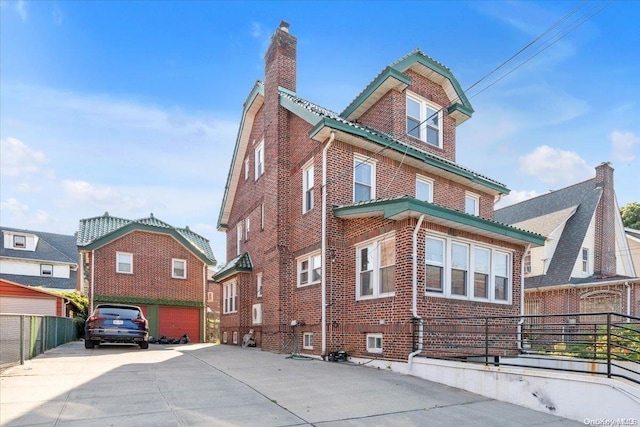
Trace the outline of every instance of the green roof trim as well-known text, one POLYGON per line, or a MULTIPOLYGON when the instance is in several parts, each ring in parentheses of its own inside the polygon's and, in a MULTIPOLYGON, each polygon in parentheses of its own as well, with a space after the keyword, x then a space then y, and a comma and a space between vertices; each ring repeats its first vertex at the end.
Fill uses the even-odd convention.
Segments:
POLYGON ((485 232, 510 238, 538 246, 543 246, 546 240, 544 236, 479 217, 407 196, 403 196, 395 199, 383 199, 370 201, 347 206, 334 207, 333 212, 335 216, 371 215, 380 212, 384 218, 391 218, 399 214, 410 211, 453 222, 465 226, 476 228, 485 232))
POLYGON ((252 262, 248 252, 246 252, 241 255, 230 261, 220 270, 213 275, 213 280, 218 282, 238 273, 251 272, 253 269, 252 262))
POLYGON ((236 157, 239 149, 240 141, 245 124, 249 108, 258 96, 260 95, 264 97, 264 84, 260 81, 256 81, 256 82, 243 105, 243 110, 232 157, 232 162, 230 166, 224 191, 224 194, 220 209, 217 226, 218 230, 225 230, 229 225, 221 222, 224 214, 224 209, 228 201, 228 193, 232 179, 234 167, 234 163, 237 159, 236 157))
POLYGON ((154 298, 136 297, 122 296, 100 295, 96 294, 94 298, 95 304, 104 303, 117 303, 122 304, 145 305, 161 305, 185 307, 190 307, 203 308, 206 304, 202 301, 175 300, 154 298))
POLYGON ((78 245, 82 250, 94 250, 108 243, 120 238, 129 233, 137 230, 158 233, 169 234, 189 250, 206 265, 215 265, 215 260, 210 259, 198 248, 183 236, 175 229, 144 224, 137 222, 132 222, 128 224, 102 236, 82 246, 78 245))
POLYGON ((371 142, 422 161, 427 164, 468 179, 470 181, 502 193, 508 193, 510 190, 505 186, 482 177, 466 169, 460 167, 453 163, 428 154, 427 152, 417 149, 400 141, 390 139, 369 130, 327 117, 323 117, 311 130, 309 134, 311 138, 315 137, 322 129, 326 127, 361 137, 366 139, 371 142))
POLYGON ((366 87, 364 91, 359 94, 356 98, 340 115, 341 117, 346 118, 351 114, 370 96, 389 78, 394 78, 407 85, 411 84, 411 79, 401 72, 392 67, 388 66, 366 87))

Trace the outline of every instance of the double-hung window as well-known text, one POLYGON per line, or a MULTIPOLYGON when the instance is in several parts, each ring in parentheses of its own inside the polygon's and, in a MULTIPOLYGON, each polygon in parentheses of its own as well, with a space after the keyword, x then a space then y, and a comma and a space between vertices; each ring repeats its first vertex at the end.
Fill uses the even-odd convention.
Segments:
POLYGON ((256 278, 257 297, 262 297, 262 291, 263 287, 262 278, 262 273, 257 273, 256 278))
POLYGON ((471 193, 466 193, 465 198, 465 213, 472 215, 479 216, 479 196, 475 194, 471 193))
POLYGON ((303 169, 303 213, 310 211, 314 206, 314 167, 312 163, 304 168, 303 169))
POLYGON ((395 295, 395 236, 389 235, 356 247, 357 278, 357 299, 375 298, 395 295))
POLYGON ((244 165, 244 179, 247 180, 248 180, 249 176, 249 158, 248 156, 245 160, 244 165))
POLYGON ((224 314, 237 312, 237 284, 235 280, 230 282, 223 285, 223 312, 224 314))
POLYGON ((237 255, 241 254, 242 247, 243 233, 243 221, 239 221, 236 226, 237 230, 236 242, 237 248, 237 255))
POLYGON ((313 348, 313 333, 311 332, 304 332, 303 335, 303 349, 310 350, 314 349, 313 348))
POLYGON ((22 235, 13 235, 13 248, 19 248, 21 249, 26 248, 26 237, 22 235))
POLYGON ((265 158, 264 147, 264 140, 255 148, 255 180, 262 176, 264 172, 264 162, 265 158))
POLYGON ((589 272, 589 249, 587 248, 582 248, 582 272, 587 273, 589 272))
POLYGON ((132 266, 133 262, 131 253, 117 252, 116 255, 116 273, 122 273, 131 274, 133 273, 132 266))
POLYGON ((186 260, 180 259, 172 259, 172 277, 175 278, 186 279, 187 275, 187 264, 186 260))
POLYGON ((312 253, 314 254, 306 255, 298 259, 297 265, 298 287, 318 283, 320 283, 322 276, 321 257, 321 253, 312 253))
POLYGON ((428 144, 442 148, 442 109, 435 104, 413 94, 408 94, 406 100, 407 134, 419 139, 428 144))
POLYGON ((416 178, 416 199, 429 202, 433 202, 433 180, 419 175, 416 178))
POLYGON ((354 202, 358 202, 371 200, 375 198, 375 161, 365 156, 355 155, 354 158, 354 202))
POLYGON ((427 295, 489 302, 508 303, 511 299, 511 286, 512 280, 511 263, 512 257, 510 253, 489 246, 447 237, 426 236, 425 245, 425 290, 427 295))

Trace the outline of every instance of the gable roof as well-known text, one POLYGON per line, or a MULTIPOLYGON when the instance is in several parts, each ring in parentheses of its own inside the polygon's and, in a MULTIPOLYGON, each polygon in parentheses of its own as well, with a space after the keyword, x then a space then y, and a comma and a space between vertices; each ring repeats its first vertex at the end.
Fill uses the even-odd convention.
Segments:
POLYGON ((154 217, 153 214, 149 217, 136 220, 125 219, 111 216, 106 213, 102 216, 80 220, 76 243, 79 248, 86 250, 91 250, 102 246, 135 230, 158 232, 172 236, 206 264, 215 265, 216 261, 208 240, 187 228, 176 228, 154 217))
POLYGON ((591 221, 594 215, 602 194, 602 188, 596 187, 595 178, 552 192, 494 211, 494 220, 513 225, 526 223, 530 226, 535 226, 537 217, 563 217, 575 209, 574 213, 567 220, 562 234, 559 239, 554 253, 546 273, 547 274, 524 278, 525 288, 551 286, 571 283, 571 274, 580 251, 591 221))
POLYGON ((394 220, 400 220, 410 217, 416 218, 424 214, 428 217, 428 221, 461 230, 520 245, 527 245, 540 246, 544 244, 545 238, 538 234, 448 208, 432 203, 416 199, 407 195, 394 198, 370 200, 349 205, 333 207, 333 212, 336 217, 347 219, 375 216, 380 216, 394 220))
POLYGON ((4 234, 8 232, 12 234, 33 235, 39 238, 35 251, 17 250, 10 248, 5 248, 4 244, 0 245, 0 257, 16 258, 74 264, 78 264, 78 251, 76 245, 76 237, 72 235, 68 235, 5 227, 1 227, 2 238, 4 239, 4 234))
POLYGON ((251 272, 253 268, 252 262, 248 252, 245 252, 230 261, 221 269, 212 276, 213 280, 218 282, 237 273, 246 272, 251 272))
POLYGON ((390 90, 394 89, 400 92, 410 85, 411 79, 404 73, 410 69, 442 86, 451 102, 446 108, 448 114, 454 118, 457 125, 470 118, 474 111, 459 83, 449 68, 423 53, 420 49, 416 49, 407 55, 396 61, 382 71, 347 107, 339 116, 351 121, 356 120, 390 90))

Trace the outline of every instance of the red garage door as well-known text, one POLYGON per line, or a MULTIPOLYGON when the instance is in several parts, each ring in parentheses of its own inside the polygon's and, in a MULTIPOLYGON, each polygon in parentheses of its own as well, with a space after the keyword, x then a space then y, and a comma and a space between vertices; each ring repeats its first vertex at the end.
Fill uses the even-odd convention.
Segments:
POLYGON ((200 310, 196 308, 173 307, 161 306, 159 309, 159 336, 165 336, 168 338, 179 338, 187 333, 191 343, 195 343, 200 342, 200 310))

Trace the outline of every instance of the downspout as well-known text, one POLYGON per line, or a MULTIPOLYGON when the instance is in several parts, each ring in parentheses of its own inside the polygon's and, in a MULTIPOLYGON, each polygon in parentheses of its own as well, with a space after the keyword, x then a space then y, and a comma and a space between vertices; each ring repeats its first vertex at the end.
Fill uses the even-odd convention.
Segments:
POLYGON ((327 240, 326 236, 327 220, 327 153, 335 138, 335 132, 331 131, 329 140, 323 149, 322 160, 322 209, 321 213, 322 217, 321 226, 321 257, 322 261, 321 266, 322 271, 321 286, 321 324, 322 346, 321 356, 325 358, 327 346, 326 339, 327 330, 326 323, 326 308, 327 304, 326 291, 327 284, 326 283, 327 271, 326 267, 327 259, 327 240))
POLYGON ((416 226, 413 232, 413 249, 412 282, 412 315, 413 319, 417 319, 419 323, 418 342, 418 349, 409 354, 408 359, 408 370, 410 371, 412 366, 413 358, 417 355, 422 352, 423 345, 424 327, 423 319, 418 315, 417 306, 417 291, 418 293, 417 284, 417 245, 418 233, 424 218, 424 213, 419 218, 416 226))
POLYGON ((94 308, 94 302, 95 280, 95 250, 92 250, 91 253, 91 289, 90 310, 88 314, 89 316, 92 315, 94 308))
POLYGON ((520 263, 521 267, 520 278, 520 319, 517 326, 517 346, 518 350, 522 350, 522 326, 524 322, 524 296, 525 292, 524 285, 524 258, 531 248, 531 244, 529 244, 525 250, 523 254, 523 258, 520 263))
MULTIPOLYGON (((631 316, 631 285, 627 282, 625 282, 625 286, 627 291, 627 301, 626 314, 627 316, 631 316)), ((630 323, 630 317, 627 317, 626 321, 630 323)))
POLYGON ((206 288, 207 280, 207 264, 203 263, 203 310, 201 321, 202 319, 202 328, 200 340, 202 343, 206 342, 207 314, 207 292, 206 288))

